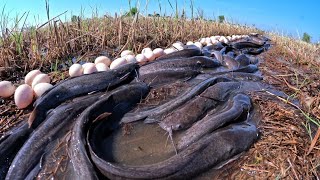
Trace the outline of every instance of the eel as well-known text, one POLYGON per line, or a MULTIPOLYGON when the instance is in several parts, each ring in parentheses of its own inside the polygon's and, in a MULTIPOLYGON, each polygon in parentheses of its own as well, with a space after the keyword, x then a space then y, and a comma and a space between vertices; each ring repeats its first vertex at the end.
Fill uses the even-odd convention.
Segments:
POLYGON ((140 76, 145 75, 159 71, 164 70, 173 70, 177 68, 187 68, 195 70, 198 70, 202 68, 212 68, 216 67, 221 66, 220 62, 215 59, 209 57, 203 56, 196 56, 187 58, 171 59, 167 59, 160 61, 154 61, 144 65, 139 68, 139 74, 140 76))
POLYGON ((47 110, 57 107, 60 104, 65 101, 94 91, 98 91, 106 89, 111 89, 115 87, 120 85, 124 81, 133 79, 136 75, 135 71, 139 66, 136 64, 128 64, 120 67, 114 70, 102 72, 98 72, 91 74, 84 75, 68 79, 57 84, 50 90, 48 91, 39 98, 38 98, 34 104, 34 109, 29 117, 28 123, 31 128, 35 128, 45 119, 47 110))
POLYGON ((160 121, 164 115, 172 111, 194 97, 202 92, 209 86, 221 81, 230 81, 230 79, 223 77, 211 77, 199 83, 190 89, 190 91, 187 91, 179 96, 173 99, 166 103, 151 109, 146 110, 138 112, 128 113, 122 118, 121 122, 123 123, 127 123, 136 121, 147 118, 144 122, 147 123, 152 123, 160 121))
POLYGON ((90 125, 92 121, 102 114, 107 113, 112 113, 114 109, 118 106, 122 104, 128 104, 128 108, 132 106, 139 102, 149 91, 149 86, 142 82, 138 82, 122 86, 112 91, 107 95, 101 98, 96 102, 83 111, 77 119, 76 123, 73 127, 70 142, 69 150, 70 154, 70 158, 75 168, 74 169, 76 176, 87 180, 92 179, 96 179, 96 176, 92 176, 90 172, 94 172, 94 168, 87 154, 86 147, 86 135, 90 125))
POLYGON ((1 156, 0 160, 0 179, 5 179, 5 177, 10 166, 12 161, 15 157, 18 152, 28 138, 32 132, 32 129, 29 129, 28 126, 27 122, 22 122, 19 126, 10 133, 0 144, 0 158, 1 156))
POLYGON ((157 58, 156 61, 168 59, 185 58, 196 56, 200 56, 201 54, 201 50, 197 48, 191 48, 189 49, 184 49, 180 51, 173 52, 169 54, 164 55, 157 58))
POLYGON ((7 175, 6 179, 25 179, 29 173, 33 168, 40 160, 42 155, 45 153, 46 147, 62 130, 61 129, 65 128, 75 120, 76 116, 82 112, 86 108, 96 101, 106 93, 99 93, 87 95, 83 97, 76 98, 66 103, 62 104, 50 112, 47 119, 34 131, 26 142, 22 147, 13 160, 7 175))
POLYGON ((246 95, 242 94, 236 94, 232 99, 227 102, 227 106, 221 111, 217 114, 209 114, 202 119, 198 121, 183 133, 183 135, 178 142, 177 148, 179 149, 183 149, 200 139, 200 138, 206 134, 211 132, 226 124, 236 120, 245 112, 249 112, 249 111, 251 107, 251 102, 250 98, 246 95))

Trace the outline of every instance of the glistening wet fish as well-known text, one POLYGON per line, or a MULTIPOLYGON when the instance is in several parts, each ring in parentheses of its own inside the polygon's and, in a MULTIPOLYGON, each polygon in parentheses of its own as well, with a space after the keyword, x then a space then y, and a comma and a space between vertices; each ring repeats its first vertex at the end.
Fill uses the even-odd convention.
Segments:
POLYGON ((154 108, 142 111, 133 113, 128 113, 122 118, 121 122, 124 123, 132 122, 147 118, 144 122, 147 123, 152 123, 161 121, 164 115, 172 111, 194 97, 202 92, 208 87, 218 82, 223 81, 230 81, 230 79, 223 77, 213 77, 205 80, 199 83, 190 89, 190 91, 187 91, 176 98, 173 99, 166 103, 154 108))
POLYGON ((149 87, 144 83, 140 82, 122 86, 116 89, 111 92, 106 96, 101 98, 96 102, 86 109, 79 117, 72 130, 72 132, 69 149, 70 155, 71 160, 75 168, 74 167, 75 174, 83 179, 96 179, 90 172, 94 172, 94 168, 87 154, 86 147, 86 142, 87 132, 89 127, 93 120, 103 113, 112 113, 116 106, 120 104, 127 104, 128 107, 132 106, 139 102, 149 91, 149 87))
POLYGON ((45 119, 46 113, 48 110, 56 107, 63 102, 72 98, 86 94, 94 91, 98 91, 106 89, 111 89, 119 85, 123 82, 127 80, 131 80, 135 77, 136 73, 136 69, 138 68, 138 64, 128 64, 120 67, 116 69, 110 71, 100 72, 80 76, 68 79, 57 84, 50 90, 41 96, 34 104, 34 109, 29 117, 28 123, 30 127, 35 128, 45 119))
POLYGON ((70 102, 68 102, 59 106, 50 112, 50 114, 46 120, 32 133, 30 137, 22 147, 13 160, 7 175, 6 179, 25 179, 33 168, 38 164, 42 156, 45 152, 47 145, 62 131, 60 130, 69 126, 67 124, 73 123, 78 114, 79 114, 87 107, 98 100, 104 93, 97 93, 88 95, 74 99, 70 102))
POLYGON ((251 107, 251 101, 249 97, 247 95, 243 94, 238 94, 233 97, 231 101, 230 102, 229 100, 227 105, 222 111, 217 114, 208 115, 204 117, 204 118, 193 125, 188 129, 184 132, 184 134, 179 141, 178 144, 177 148, 179 149, 183 149, 200 139, 203 136, 224 125, 228 123, 236 120, 244 113, 248 113, 251 107))
POLYGON ((197 48, 191 48, 189 49, 184 49, 180 51, 172 52, 172 53, 161 56, 156 59, 158 62, 158 60, 171 59, 182 58, 186 58, 196 56, 200 56, 201 54, 201 50, 197 48))

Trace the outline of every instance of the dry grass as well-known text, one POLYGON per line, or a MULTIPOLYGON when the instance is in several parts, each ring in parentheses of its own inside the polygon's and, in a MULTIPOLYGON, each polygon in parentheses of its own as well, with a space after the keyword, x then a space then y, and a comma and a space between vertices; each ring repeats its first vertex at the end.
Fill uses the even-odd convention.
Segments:
MULTIPOLYGON (((103 16, 103 18, 79 19, 73 22, 62 23, 59 17, 54 19, 44 26, 23 31, 5 31, 0 42, 0 80, 9 80, 17 82, 31 69, 39 68, 45 72, 51 72, 57 82, 65 77, 60 75, 66 72, 58 66, 62 63, 69 62, 74 56, 79 60, 92 61, 97 55, 104 54, 114 58, 120 54, 121 50, 128 49, 139 52, 145 47, 169 47, 173 42, 180 41, 185 43, 190 40, 194 41, 202 37, 217 35, 246 34, 256 32, 269 36, 274 44, 271 50, 261 56, 262 60, 260 68, 264 75, 264 81, 283 91, 292 97, 300 100, 302 113, 289 104, 282 101, 271 95, 256 95, 254 101, 260 108, 263 119, 259 125, 261 132, 261 138, 239 162, 234 166, 235 170, 228 173, 230 177, 247 179, 252 177, 279 179, 308 179, 319 178, 320 154, 320 142, 314 135, 318 127, 309 120, 319 122, 320 112, 320 51, 318 46, 259 30, 254 28, 237 25, 199 20, 192 20, 159 17, 154 19, 140 16, 135 18, 128 18, 103 16)), ((0 134, 27 115, 30 109, 20 111, 15 109, 11 98, 0 102, 1 109, 0 116, 0 134)))

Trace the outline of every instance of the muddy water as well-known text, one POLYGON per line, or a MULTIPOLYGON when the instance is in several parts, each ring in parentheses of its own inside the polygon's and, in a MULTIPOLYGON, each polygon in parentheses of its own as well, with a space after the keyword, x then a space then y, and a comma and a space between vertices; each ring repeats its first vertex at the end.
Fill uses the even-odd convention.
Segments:
POLYGON ((145 165, 157 163, 169 158, 175 154, 175 152, 171 142, 168 138, 168 134, 160 128, 158 124, 145 124, 141 121, 136 123, 132 125, 130 130, 124 130, 124 128, 121 128, 115 131, 101 143, 102 145, 101 149, 99 149, 104 156, 102 158, 108 161, 126 165, 145 165), (127 135, 123 133, 126 131, 127 135))

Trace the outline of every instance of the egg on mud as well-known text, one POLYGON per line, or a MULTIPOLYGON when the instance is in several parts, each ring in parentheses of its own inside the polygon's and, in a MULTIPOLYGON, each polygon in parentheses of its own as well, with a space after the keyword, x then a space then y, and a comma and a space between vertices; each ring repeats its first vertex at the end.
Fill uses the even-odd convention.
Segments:
POLYGON ((40 83, 36 85, 35 86, 33 89, 36 97, 39 97, 48 90, 52 88, 54 86, 48 83, 40 83))
POLYGON ((22 84, 24 85, 20 85, 16 90, 14 94, 14 99, 16 106, 20 109, 26 108, 28 106, 32 103, 34 95, 34 92, 32 88, 27 84, 22 84))
POLYGON ((96 58, 94 62, 95 64, 102 63, 107 64, 105 65, 110 66, 111 62, 111 61, 108 57, 104 56, 100 56, 96 58))
POLYGON ((13 93, 14 95, 15 87, 10 81, 9 81, 1 81, 0 84, 0 97, 4 97, 5 98, 10 97, 13 93))
POLYGON ((50 77, 46 74, 39 74, 33 79, 32 83, 32 87, 33 89, 35 85, 41 83, 50 83, 50 77))
POLYGON ((82 65, 81 65, 77 63, 75 64, 73 64, 69 69, 69 75, 70 77, 74 77, 79 76, 83 74, 83 69, 82 65))
POLYGON ((27 84, 31 86, 33 81, 33 79, 38 75, 43 73, 39 70, 33 70, 29 72, 25 77, 25 84, 27 84))

